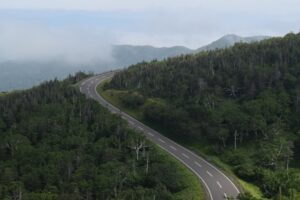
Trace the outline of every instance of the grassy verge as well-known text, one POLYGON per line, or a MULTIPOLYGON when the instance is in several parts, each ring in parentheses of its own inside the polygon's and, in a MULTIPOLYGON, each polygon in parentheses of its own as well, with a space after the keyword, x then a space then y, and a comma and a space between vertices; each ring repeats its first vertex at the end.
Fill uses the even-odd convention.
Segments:
POLYGON ((102 90, 102 85, 98 85, 97 91, 108 101, 114 105, 135 118, 151 127, 165 135, 171 138, 178 143, 190 149, 207 160, 213 163, 221 169, 226 174, 234 178, 234 182, 240 187, 241 191, 245 191, 251 193, 255 197, 260 199, 264 199, 262 193, 258 187, 239 178, 234 174, 232 168, 228 165, 221 161, 219 157, 209 155, 209 146, 205 140, 200 141, 196 141, 193 139, 176 137, 156 124, 152 124, 148 122, 144 119, 141 111, 137 109, 130 109, 124 106, 120 100, 119 96, 126 91, 108 90, 102 90))
POLYGON ((181 180, 184 184, 185 188, 179 192, 174 194, 176 200, 202 200, 206 199, 204 190, 198 178, 196 178, 192 172, 188 169, 180 162, 176 159, 168 154, 157 146, 158 152, 162 154, 164 157, 164 162, 169 162, 172 167, 176 170, 178 176, 181 177, 181 180))

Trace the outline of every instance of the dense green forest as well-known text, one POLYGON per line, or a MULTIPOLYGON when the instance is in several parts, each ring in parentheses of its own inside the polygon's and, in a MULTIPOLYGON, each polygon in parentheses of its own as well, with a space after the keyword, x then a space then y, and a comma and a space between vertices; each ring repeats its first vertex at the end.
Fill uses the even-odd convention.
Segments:
POLYGON ((222 161, 230 166, 237 176, 260 187, 265 197, 277 199, 299 199, 300 187, 299 157, 300 141, 300 35, 291 33, 282 38, 274 38, 251 44, 240 43, 231 48, 223 50, 209 51, 193 55, 185 55, 160 61, 145 62, 134 65, 123 71, 117 73, 110 82, 103 86, 104 90, 118 91, 119 98, 123 105, 131 109, 138 109, 142 114, 144 119, 168 133, 170 137, 184 140, 188 138, 202 145, 205 153, 219 157, 222 161))
POLYGON ((143 200, 152 199, 202 199, 201 194, 195 193, 194 189, 200 191, 198 180, 186 169, 134 131, 128 128, 127 124, 117 115, 113 115, 94 101, 86 99, 73 84, 87 77, 84 73, 79 73, 63 81, 56 80, 47 82, 30 90, 8 94, 0 98, 0 199, 9 200, 83 200, 100 199, 104 200, 121 199, 143 200), (191 184, 195 184, 196 180, 196 188, 191 188, 191 184))

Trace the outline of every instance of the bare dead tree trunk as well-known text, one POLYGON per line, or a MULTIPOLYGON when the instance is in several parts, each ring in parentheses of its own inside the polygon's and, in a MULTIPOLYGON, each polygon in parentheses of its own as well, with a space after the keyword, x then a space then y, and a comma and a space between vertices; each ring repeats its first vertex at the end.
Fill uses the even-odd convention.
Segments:
POLYGON ((215 75, 215 71, 214 70, 212 61, 210 61, 210 63, 209 68, 212 75, 213 77, 215 75))
POLYGON ((79 118, 81 124, 82 122, 82 111, 81 104, 80 102, 79 109, 79 118))
POLYGON ((22 190, 20 186, 18 188, 18 200, 22 200, 22 190))
POLYGON ((235 130, 234 135, 234 148, 236 151, 237 147, 237 130, 235 130))
POLYGON ((144 141, 140 141, 142 142, 137 141, 135 145, 134 143, 134 146, 130 147, 131 149, 135 150, 136 156, 136 160, 139 160, 139 154, 141 150, 142 149, 146 146, 144 146, 144 141))
POLYGON ((282 189, 280 185, 279 187, 279 200, 281 200, 282 194, 282 189))
POLYGON ((114 195, 116 199, 118 195, 117 189, 117 186, 115 186, 113 190, 114 190, 114 195))
POLYGON ((149 153, 147 153, 146 160, 146 174, 148 174, 149 170, 149 153))
POLYGON ((118 143, 118 148, 121 152, 122 145, 121 140, 121 135, 120 126, 118 123, 117 127, 117 131, 118 143))
POLYGON ((224 137, 221 138, 223 145, 223 147, 226 148, 226 143, 224 137))
POLYGON ((71 168, 73 168, 72 163, 68 163, 67 170, 67 179, 70 180, 72 172, 73 169, 71 168))
POLYGON ((136 171, 135 160, 133 160, 133 175, 135 176, 136 175, 136 171))

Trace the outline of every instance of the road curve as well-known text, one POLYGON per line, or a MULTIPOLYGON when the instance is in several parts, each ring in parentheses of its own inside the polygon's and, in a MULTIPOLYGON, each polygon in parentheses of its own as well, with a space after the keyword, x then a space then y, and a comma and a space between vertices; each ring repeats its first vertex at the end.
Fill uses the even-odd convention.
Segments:
POLYGON ((236 185, 232 182, 228 176, 227 176, 216 167, 199 156, 182 146, 171 140, 125 113, 121 111, 117 108, 109 103, 104 98, 100 96, 96 90, 97 85, 106 79, 112 77, 115 72, 107 72, 87 79, 80 84, 80 91, 88 97, 93 99, 99 102, 103 106, 107 108, 110 112, 118 114, 127 121, 130 126, 135 129, 144 134, 148 139, 156 144, 179 160, 198 176, 198 177, 204 185, 207 192, 207 198, 213 200, 223 200, 233 196, 234 200, 240 192, 236 185))

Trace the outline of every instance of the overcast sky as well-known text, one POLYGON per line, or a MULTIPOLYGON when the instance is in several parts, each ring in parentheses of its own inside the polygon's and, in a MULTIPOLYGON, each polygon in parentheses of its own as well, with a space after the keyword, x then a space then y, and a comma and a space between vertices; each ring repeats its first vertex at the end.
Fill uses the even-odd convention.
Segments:
POLYGON ((108 44, 125 44, 163 46, 183 45, 192 48, 198 48, 226 34, 237 34, 243 36, 259 35, 280 36, 290 32, 298 32, 300 28, 300 0, 251 0, 246 1, 240 0, 174 0, 0 0, 0 56, 12 59, 16 58, 41 56, 58 51, 61 55, 65 51, 72 52, 67 56, 72 60, 80 55, 87 60, 94 59, 91 52, 99 51, 108 48, 108 44))

